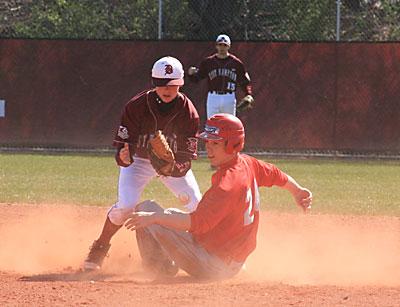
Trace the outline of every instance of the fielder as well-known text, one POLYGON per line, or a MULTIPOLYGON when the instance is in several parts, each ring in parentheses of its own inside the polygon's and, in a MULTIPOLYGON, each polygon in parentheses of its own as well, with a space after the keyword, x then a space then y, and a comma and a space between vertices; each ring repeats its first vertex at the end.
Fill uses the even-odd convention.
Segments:
POLYGON ((120 168, 118 191, 118 201, 112 206, 108 212, 106 220, 99 238, 93 242, 88 255, 83 265, 85 270, 100 269, 104 259, 110 247, 110 241, 112 237, 120 228, 138 203, 145 187, 151 179, 157 176, 162 182, 184 205, 189 212, 195 210, 200 199, 201 195, 198 185, 191 169, 191 160, 197 158, 197 135, 199 127, 199 117, 196 109, 188 97, 178 91, 184 83, 184 71, 180 61, 172 57, 164 57, 156 61, 152 69, 152 81, 155 88, 138 94, 125 105, 122 115, 121 122, 113 143, 117 147, 116 160, 120 168), (166 160, 154 154, 153 146, 167 143, 171 150, 166 160))
POLYGON ((312 194, 309 190, 301 186, 291 177, 283 172, 274 165, 240 153, 244 146, 245 132, 241 121, 235 116, 228 114, 216 114, 207 120, 204 132, 199 135, 205 142, 208 158, 213 166, 217 167, 217 171, 212 177, 212 186, 204 195, 194 212, 188 213, 172 209, 163 210, 157 203, 150 201, 143 202, 136 207, 136 212, 131 214, 125 225, 128 229, 135 230, 139 249, 145 266, 159 275, 170 276, 176 274, 179 267, 194 277, 204 278, 223 278, 232 277, 240 271, 250 253, 255 249, 259 218, 260 201, 258 188, 263 186, 270 187, 274 185, 283 188, 291 193, 297 205, 305 211, 311 208, 312 194))
POLYGON ((206 58, 200 63, 199 68, 193 66, 188 69, 189 80, 195 82, 207 78, 208 90, 207 100, 206 104, 207 118, 209 118, 213 115, 219 113, 227 113, 235 115, 237 111, 239 112, 253 107, 254 101, 252 94, 252 88, 249 75, 246 70, 242 61, 237 57, 229 52, 231 45, 231 41, 228 35, 222 34, 216 38, 216 47, 217 53, 206 58), (236 105, 236 91, 238 86, 240 86, 246 96, 236 105))

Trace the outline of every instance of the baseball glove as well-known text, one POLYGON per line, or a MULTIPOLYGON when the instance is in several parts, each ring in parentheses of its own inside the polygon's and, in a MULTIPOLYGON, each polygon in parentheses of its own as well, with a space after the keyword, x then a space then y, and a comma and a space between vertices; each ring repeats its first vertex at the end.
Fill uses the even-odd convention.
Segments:
POLYGON ((251 95, 247 95, 241 99, 238 103, 236 107, 236 111, 239 112, 241 112, 250 109, 254 107, 254 103, 255 103, 254 99, 251 95))
POLYGON ((175 158, 173 152, 170 147, 165 137, 159 129, 155 134, 154 138, 149 141, 149 145, 148 149, 149 157, 151 163, 153 167, 159 175, 168 176, 172 174, 175 164, 175 158))

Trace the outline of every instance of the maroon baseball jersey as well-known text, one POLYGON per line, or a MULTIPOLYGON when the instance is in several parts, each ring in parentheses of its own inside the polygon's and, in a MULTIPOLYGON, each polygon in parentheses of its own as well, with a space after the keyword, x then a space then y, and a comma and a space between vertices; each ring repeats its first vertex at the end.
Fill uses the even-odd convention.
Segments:
POLYGON ((154 135, 157 130, 161 130, 165 136, 176 158, 176 166, 172 176, 177 177, 184 176, 191 166, 191 160, 197 158, 197 137, 199 126, 199 116, 195 107, 188 97, 181 93, 170 103, 165 103, 161 100, 154 90, 145 91, 132 98, 124 107, 121 119, 121 123, 114 139, 113 145, 117 147, 118 151, 116 156, 118 164, 125 166, 119 159, 119 150, 123 147, 124 143, 128 143, 130 148, 131 154, 139 157, 148 159, 148 142, 154 135))
POLYGON ((208 91, 227 92, 235 92, 238 86, 242 88, 246 95, 251 94, 250 79, 241 60, 231 53, 226 58, 222 59, 217 57, 217 53, 206 58, 201 62, 197 73, 188 78, 194 82, 207 78, 208 84, 208 91))

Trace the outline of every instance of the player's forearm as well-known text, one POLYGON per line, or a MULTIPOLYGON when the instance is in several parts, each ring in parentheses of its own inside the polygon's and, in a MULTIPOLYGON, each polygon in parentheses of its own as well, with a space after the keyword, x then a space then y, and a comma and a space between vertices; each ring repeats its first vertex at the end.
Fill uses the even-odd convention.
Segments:
POLYGON ((284 189, 290 192, 294 198, 297 204, 300 205, 303 201, 303 199, 308 197, 310 192, 305 188, 303 187, 294 179, 291 176, 287 175, 288 179, 287 183, 282 187, 284 189))
POLYGON ((118 165, 123 167, 127 167, 131 164, 133 163, 132 153, 133 151, 132 149, 133 147, 127 143, 123 143, 125 144, 117 144, 119 145, 115 154, 115 159, 118 165), (124 151, 124 153, 122 154, 120 153, 124 151), (125 150, 124 148, 125 146, 125 150))
POLYGON ((169 214, 163 213, 156 214, 155 221, 155 223, 166 227, 175 229, 180 230, 189 230, 191 226, 191 218, 189 214, 187 213, 174 212, 169 214))
POLYGON ((200 81, 201 78, 199 76, 198 69, 194 71, 193 70, 191 74, 188 74, 188 77, 191 82, 193 82, 198 83, 196 82, 200 81))
POLYGON ((297 193, 302 190, 302 188, 291 176, 287 175, 288 179, 288 180, 284 186, 282 186, 282 188, 290 192, 292 195, 297 193))
POLYGON ((311 205, 313 197, 311 191, 303 187, 295 181, 292 177, 288 175, 288 180, 284 186, 282 186, 282 188, 287 190, 291 193, 295 200, 296 204, 300 207, 305 211, 311 208, 311 205))
POLYGON ((253 94, 252 90, 252 86, 249 84, 245 85, 243 85, 241 86, 242 90, 243 91, 245 95, 251 95, 253 94))
POLYGON ((190 161, 182 162, 178 162, 176 161, 173 171, 171 175, 173 177, 181 177, 185 176, 188 171, 191 167, 191 163, 190 161))

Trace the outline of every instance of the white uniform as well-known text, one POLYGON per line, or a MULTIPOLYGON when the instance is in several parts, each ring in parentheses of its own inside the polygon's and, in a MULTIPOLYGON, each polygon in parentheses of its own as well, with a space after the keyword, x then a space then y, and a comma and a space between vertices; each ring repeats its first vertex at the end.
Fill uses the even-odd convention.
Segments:
MULTIPOLYGON (((134 163, 127 167, 120 167, 120 171, 118 191, 118 201, 109 209, 108 216, 111 222, 116 225, 121 225, 125 222, 128 215, 133 212, 136 206, 140 201, 141 195, 145 187, 153 178, 157 177, 157 175, 149 160, 137 157, 134 157, 134 163)), ((169 177, 159 176, 158 179, 180 200, 184 203, 184 207, 190 212, 194 211, 202 196, 198 185, 191 169, 182 177, 169 177)))
MULTIPOLYGON (((208 95, 206 104, 207 114, 207 118, 211 118, 214 114, 225 113, 236 115, 236 98, 235 93, 240 86, 245 95, 252 95, 252 88, 250 84, 250 78, 245 68, 243 63, 239 58, 229 52, 225 58, 220 58, 217 53, 207 57, 201 61, 199 68, 191 67, 191 70, 189 74, 189 79, 194 82, 198 82, 203 79, 207 80, 208 95)), ((231 43, 230 38, 226 35, 222 34, 217 37, 216 42, 218 44, 223 44, 230 47, 231 43)))
POLYGON ((207 108, 207 118, 209 118, 216 114, 221 113, 228 113, 234 115, 236 115, 236 98, 235 93, 220 93, 216 91, 210 91, 212 92, 208 92, 206 110, 207 108))

